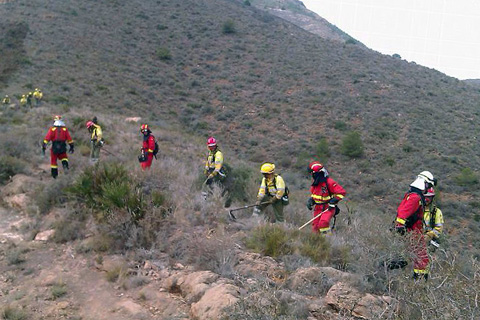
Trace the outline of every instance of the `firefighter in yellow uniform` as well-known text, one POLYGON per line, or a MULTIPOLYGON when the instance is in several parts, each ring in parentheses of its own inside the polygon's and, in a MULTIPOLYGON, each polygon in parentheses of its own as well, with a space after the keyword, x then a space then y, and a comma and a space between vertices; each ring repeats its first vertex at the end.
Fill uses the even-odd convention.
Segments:
POLYGON ((224 158, 223 160, 223 155, 219 148, 218 148, 216 139, 213 137, 207 138, 207 146, 209 150, 209 154, 206 161, 204 173, 207 178, 206 183, 207 185, 211 185, 215 181, 223 181, 226 176, 225 170, 223 164, 224 158))
POLYGON ((90 160, 93 164, 94 163, 98 162, 100 154, 100 150, 102 146, 103 148, 104 142, 103 135, 101 127, 97 122, 97 118, 95 117, 91 120, 87 121, 86 126, 86 127, 91 134, 91 147, 90 160))
POLYGON ((35 99, 36 104, 34 105, 38 106, 43 97, 43 94, 41 90, 37 88, 36 88, 33 94, 33 96, 35 99))
POLYGON ((10 104, 11 101, 9 96, 7 94, 2 101, 2 104, 6 105, 10 104))
POLYGON ((286 185, 282 177, 275 173, 275 164, 266 162, 262 165, 260 170, 264 177, 263 178, 257 195, 257 199, 253 214, 255 216, 263 213, 268 206, 271 205, 275 215, 270 216, 270 222, 284 222, 284 212, 283 214, 284 207, 288 202, 286 185))
POLYGON ((430 188, 425 195, 425 200, 426 204, 424 214, 424 222, 425 240, 430 247, 434 250, 438 248, 440 244, 440 237, 443 231, 444 220, 442 212, 433 202, 433 198, 435 197, 435 192, 433 188, 430 188))
POLYGON ((25 106, 27 103, 27 99, 25 95, 22 95, 21 99, 20 100, 20 104, 21 106, 25 106))

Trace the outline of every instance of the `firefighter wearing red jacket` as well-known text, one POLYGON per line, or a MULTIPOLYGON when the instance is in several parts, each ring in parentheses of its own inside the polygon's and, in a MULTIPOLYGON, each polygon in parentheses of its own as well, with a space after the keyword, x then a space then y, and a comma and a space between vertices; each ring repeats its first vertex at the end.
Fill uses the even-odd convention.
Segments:
POLYGON ((314 217, 321 214, 321 216, 312 222, 312 230, 315 232, 319 232, 323 234, 331 234, 330 220, 340 211, 336 204, 345 197, 346 193, 343 187, 338 184, 337 182, 330 178, 328 172, 321 163, 315 161, 309 164, 308 170, 312 174, 313 182, 310 189, 311 195, 307 202, 307 208, 311 211, 314 207, 314 217))
POLYGON ((141 166, 142 169, 145 170, 150 168, 153 160, 155 147, 155 137, 152 135, 148 125, 146 124, 142 124, 141 126, 141 130, 140 130, 143 135, 143 145, 141 151, 142 153, 139 159, 141 166))
POLYGON ((425 200, 425 194, 429 188, 437 183, 433 176, 429 171, 422 171, 417 177, 415 181, 410 184, 410 189, 404 196, 397 210, 397 214, 395 224, 395 228, 397 232, 403 235, 408 234, 410 250, 414 255, 413 260, 414 269, 413 278, 417 279, 423 276, 425 280, 428 279, 428 270, 429 260, 423 233, 423 217, 426 203, 425 200))
POLYGON ((69 165, 67 154, 67 149, 66 144, 69 143, 69 148, 68 152, 73 154, 74 150, 74 144, 69 132, 61 118, 62 117, 58 115, 54 117, 54 123, 52 127, 50 127, 44 139, 42 146, 42 151, 44 155, 48 142, 52 141, 52 146, 50 151, 51 157, 51 174, 54 179, 58 176, 58 171, 57 160, 61 160, 64 171, 68 171, 69 165))

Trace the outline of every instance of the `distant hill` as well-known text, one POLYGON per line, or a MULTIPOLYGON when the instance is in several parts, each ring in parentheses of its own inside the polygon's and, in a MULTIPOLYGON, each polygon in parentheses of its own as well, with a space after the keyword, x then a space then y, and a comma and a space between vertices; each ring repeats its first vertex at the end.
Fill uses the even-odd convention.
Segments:
POLYGON ((314 34, 321 36, 322 38, 341 42, 345 43, 346 41, 360 45, 358 41, 350 36, 315 13, 307 9, 301 0, 253 0, 249 2, 254 6, 271 14, 277 16, 294 24, 314 34))
MULTIPOLYGON (((144 117, 153 126, 178 126, 181 130, 200 138, 213 134, 220 140, 227 157, 247 159, 254 167, 265 161, 275 161, 294 189, 307 191, 308 183, 302 176, 309 160, 322 156, 333 176, 347 188, 349 201, 382 208, 391 216, 403 193, 418 172, 429 169, 439 178, 442 204, 450 228, 458 227, 476 215, 480 193, 476 177, 479 166, 478 128, 480 94, 478 89, 437 71, 372 51, 359 44, 326 39, 306 31, 269 13, 243 1, 211 0, 130 1, 122 0, 100 1, 74 0, 19 0, 0 5, 5 32, 16 32, 19 22, 28 33, 17 47, 25 55, 19 68, 0 79, 0 93, 18 97, 23 92, 37 86, 44 90, 46 106, 54 113, 65 113, 88 108, 104 112, 144 117), (358 134, 365 148, 362 156, 349 157, 344 149, 344 142, 351 132, 358 134)), ((465 235, 477 236, 475 224, 467 224, 465 235)), ((37 125, 42 128, 50 122, 45 121, 37 125)), ((23 124, 20 116, 13 123, 23 124)))

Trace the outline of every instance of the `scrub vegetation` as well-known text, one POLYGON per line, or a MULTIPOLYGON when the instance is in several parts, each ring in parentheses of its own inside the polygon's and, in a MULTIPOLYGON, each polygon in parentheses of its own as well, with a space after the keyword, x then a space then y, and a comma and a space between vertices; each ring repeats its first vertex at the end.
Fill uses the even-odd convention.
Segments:
MULTIPOLYGON (((324 295, 334 284, 319 277, 305 287, 293 289, 287 280, 296 269, 327 265, 356 276, 352 282, 365 292, 391 296, 400 301, 400 308, 377 316, 382 319, 478 319, 477 296, 479 285, 478 248, 468 244, 480 242, 478 210, 480 193, 477 169, 480 165, 478 137, 480 89, 431 69, 374 52, 350 40, 344 43, 323 39, 254 7, 243 0, 101 1, 36 1, 18 0, 0 4, 1 29, 0 54, 9 67, 0 71, 0 97, 7 93, 16 101, 24 91, 39 86, 45 94, 45 101, 35 109, 3 108, 0 120, 0 184, 6 184, 19 173, 44 179, 34 190, 35 200, 24 210, 31 220, 24 230, 34 234, 53 210, 65 210, 47 226, 56 230, 53 242, 85 257, 127 254, 137 264, 167 257, 169 266, 179 263, 191 265, 195 270, 210 270, 259 295, 244 297, 231 310, 230 319, 302 319, 308 315, 308 306, 278 292, 283 290, 308 295, 324 295), (386 271, 384 262, 404 253, 404 242, 389 231, 396 207, 417 173, 429 169, 438 179, 446 232, 445 241, 435 255, 430 282, 413 283, 410 266, 403 270, 386 271), (229 165, 234 187, 230 191, 233 207, 253 203, 260 180, 259 165, 269 160, 276 163, 290 190, 291 204, 285 209, 287 224, 270 226, 249 220, 250 212, 238 212, 239 222, 231 223, 224 207, 226 196, 216 187, 206 203, 201 196, 201 174, 206 154, 205 139, 214 134, 229 165), (305 208, 310 183, 305 171, 308 161, 318 158, 324 161, 331 176, 347 189, 347 196, 337 221, 336 236, 326 239, 297 228, 312 216, 305 208), (54 114, 62 114, 76 144, 76 153, 71 156, 71 172, 52 182, 39 164, 49 163, 40 153, 40 143, 54 114), (274 258, 286 271, 274 280, 259 276, 250 282, 236 271, 242 249, 274 258), (138 123, 125 123, 125 116, 137 116, 149 124, 160 145, 159 158, 148 173, 141 172, 136 158, 141 141, 138 123), (95 113, 102 122, 107 144, 99 165, 88 166, 89 137, 83 123, 95 113), (410 298, 419 290, 426 293, 416 300, 410 298), (260 308, 261 296, 272 302, 260 308)), ((9 282, 17 286, 35 253, 14 247, 0 247, 9 282)), ((1 308, 3 319, 28 319, 31 312, 9 303, 1 308)), ((43 300, 72 298, 76 293, 70 283, 54 287, 43 300)), ((122 267, 104 275, 112 283, 124 282, 129 275, 122 267)))

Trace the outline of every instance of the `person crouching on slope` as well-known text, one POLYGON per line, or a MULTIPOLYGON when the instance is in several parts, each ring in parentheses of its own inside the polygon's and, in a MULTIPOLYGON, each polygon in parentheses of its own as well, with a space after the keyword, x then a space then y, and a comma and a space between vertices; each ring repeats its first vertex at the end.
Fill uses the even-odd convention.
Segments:
POLYGON ((330 220, 340 211, 336 204, 345 197, 346 192, 342 186, 328 176, 330 175, 321 163, 314 161, 309 164, 308 169, 312 176, 313 181, 310 189, 311 195, 307 202, 307 208, 310 210, 314 209, 313 216, 322 215, 312 222, 312 231, 324 234, 331 234, 330 220))
POLYGON ((284 222, 284 203, 283 199, 286 194, 287 189, 284 181, 282 177, 275 173, 275 164, 266 162, 262 165, 260 170, 264 177, 263 178, 257 195, 257 199, 253 213, 255 215, 263 213, 268 206, 272 205, 274 215, 270 217, 270 222, 274 223, 277 222, 284 222))
POLYGON ((51 174, 54 179, 58 176, 58 172, 57 159, 61 161, 64 171, 67 172, 69 168, 69 163, 68 161, 66 144, 69 143, 69 153, 74 154, 74 144, 69 132, 64 123, 61 119, 61 116, 54 116, 54 122, 53 126, 49 128, 42 145, 42 151, 44 155, 48 142, 51 141, 52 145, 50 153, 51 155, 51 174))
POLYGON ((424 213, 426 205, 425 195, 428 189, 434 186, 437 182, 429 171, 422 171, 410 185, 410 189, 404 196, 400 204, 397 209, 397 214, 395 222, 395 230, 402 235, 409 234, 409 244, 410 250, 413 254, 413 279, 419 279, 422 275, 427 281, 428 277, 428 272, 429 258, 427 253, 423 230, 423 225, 424 213))

